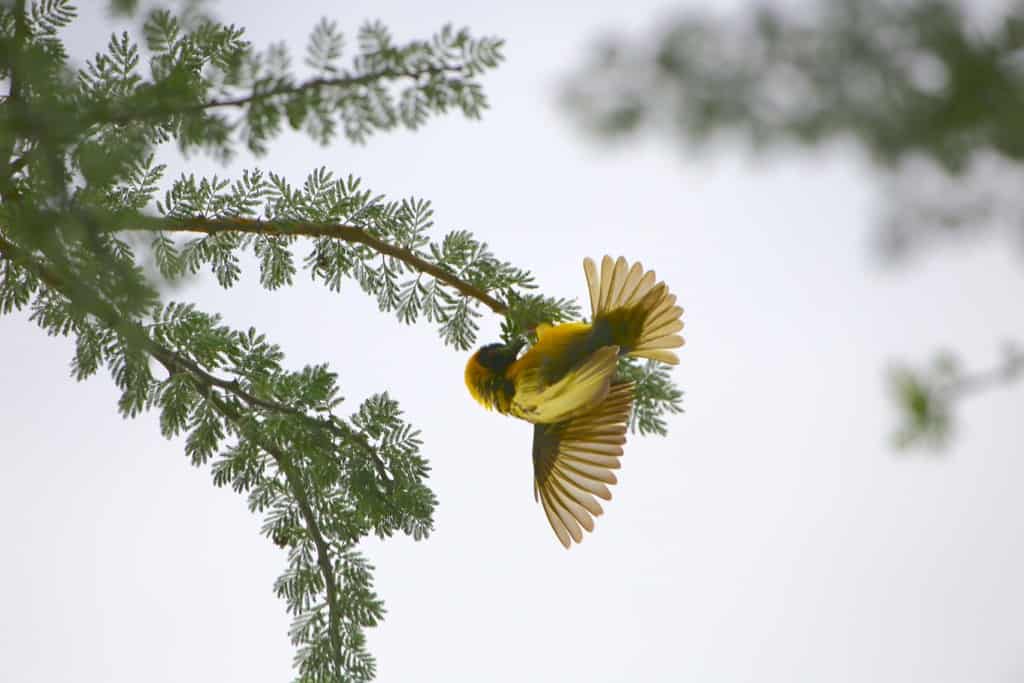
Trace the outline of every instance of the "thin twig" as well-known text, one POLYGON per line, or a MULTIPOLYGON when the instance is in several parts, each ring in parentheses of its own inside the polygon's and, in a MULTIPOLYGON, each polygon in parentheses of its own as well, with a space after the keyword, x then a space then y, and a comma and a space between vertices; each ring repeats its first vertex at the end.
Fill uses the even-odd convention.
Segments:
POLYGON ((443 65, 429 67, 418 70, 385 70, 361 75, 335 78, 315 78, 296 84, 281 85, 262 92, 254 92, 248 95, 222 99, 216 99, 175 107, 160 106, 136 111, 104 111, 102 107, 85 115, 85 125, 105 123, 123 124, 129 122, 198 112, 219 108, 236 108, 284 95, 291 95, 310 90, 318 90, 324 88, 351 88, 369 84, 379 80, 395 80, 406 78, 413 80, 442 73, 461 73, 464 67, 458 66, 443 65))

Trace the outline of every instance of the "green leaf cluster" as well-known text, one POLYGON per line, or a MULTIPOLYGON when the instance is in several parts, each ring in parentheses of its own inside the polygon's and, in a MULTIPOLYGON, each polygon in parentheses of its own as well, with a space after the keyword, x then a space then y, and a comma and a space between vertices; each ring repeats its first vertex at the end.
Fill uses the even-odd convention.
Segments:
POLYGON ((626 357, 619 359, 618 373, 621 378, 635 383, 635 398, 630 424, 630 430, 645 435, 652 434, 667 435, 667 416, 683 412, 682 402, 683 392, 672 382, 669 370, 663 364, 650 360, 643 361, 626 357))

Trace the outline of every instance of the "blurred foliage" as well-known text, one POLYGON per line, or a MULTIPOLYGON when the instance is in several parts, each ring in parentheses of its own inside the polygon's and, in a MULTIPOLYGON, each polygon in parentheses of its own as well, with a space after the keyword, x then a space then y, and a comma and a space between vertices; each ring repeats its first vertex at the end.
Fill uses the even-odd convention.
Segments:
POLYGON ((569 81, 563 101, 584 127, 601 137, 618 138, 649 129, 665 131, 697 146, 730 133, 759 150, 784 142, 811 147, 839 138, 856 140, 884 174, 884 186, 895 184, 880 244, 888 257, 902 256, 909 248, 941 236, 976 229, 1001 208, 1016 218, 1008 226, 1024 238, 1024 196, 1017 190, 1024 179, 1024 50, 1024 4, 1017 0, 999 17, 965 16, 966 6, 950 0, 836 0, 787 9, 763 6, 744 14, 723 18, 695 11, 661 23, 653 35, 631 40, 621 36, 605 40, 569 81))
POLYGON ((889 374, 891 394, 900 412, 901 424, 892 437, 894 445, 901 449, 919 445, 940 449, 947 444, 952 435, 953 427, 952 413, 955 401, 968 394, 1012 381, 1024 371, 1024 351, 1008 343, 1004 349, 1002 363, 988 371, 973 374, 965 372, 957 358, 949 353, 939 354, 927 368, 921 369, 899 366, 892 368, 889 374))
POLYGON ((632 44, 622 39, 607 43, 573 81, 566 95, 587 125, 607 134, 622 135, 648 125, 671 124, 695 143, 730 128, 747 134, 755 146, 787 140, 810 146, 837 135, 853 135, 881 165, 892 165, 913 154, 929 156, 951 173, 962 174, 972 153, 989 148, 1017 162, 1024 160, 1024 131, 1019 123, 1024 112, 1024 16, 1010 13, 985 33, 967 23, 958 5, 946 0, 840 0, 818 4, 819 13, 761 7, 744 18, 729 20, 697 15, 671 22, 654 37, 632 44))
POLYGON ((138 0, 108 0, 111 14, 118 15, 132 15, 138 8, 138 0))
POLYGON ((941 355, 928 370, 921 372, 901 365, 890 370, 890 390, 898 408, 902 413, 901 425, 893 435, 893 443, 898 448, 905 448, 922 443, 937 447, 945 446, 950 435, 951 423, 950 419, 951 399, 949 388, 955 384, 959 372, 954 357, 941 355))
MULTIPOLYGON (((602 40, 569 80, 562 95, 566 106, 584 128, 602 139, 620 139, 651 131, 697 147, 718 140, 740 141, 757 152, 782 144, 808 148, 839 140, 853 140, 875 166, 886 202, 877 242, 883 258, 896 261, 929 244, 976 236, 996 229, 1009 232, 1017 244, 1024 244, 1024 37, 1024 2, 1018 0, 996 7, 942 0, 824 0, 784 6, 763 6, 726 16, 707 9, 685 11, 660 22, 651 34, 634 38, 618 35, 602 40)), ((945 443, 951 427, 953 400, 963 393, 940 388, 958 385, 947 369, 928 373, 896 370, 893 381, 906 421, 898 444, 945 443)), ((1006 382, 1016 375, 999 375, 1006 382)))

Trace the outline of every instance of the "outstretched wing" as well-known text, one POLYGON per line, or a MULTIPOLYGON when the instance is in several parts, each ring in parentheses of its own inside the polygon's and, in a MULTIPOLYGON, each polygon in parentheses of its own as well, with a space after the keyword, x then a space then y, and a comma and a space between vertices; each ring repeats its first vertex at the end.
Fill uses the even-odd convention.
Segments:
POLYGON ((535 424, 533 450, 535 499, 540 501, 551 527, 564 547, 569 548, 572 541, 582 542, 582 528, 589 532, 594 528, 593 518, 602 514, 603 510, 597 499, 611 500, 608 485, 617 481, 612 470, 619 468, 634 395, 634 383, 625 383, 612 386, 606 397, 593 411, 561 423, 551 425, 535 424))

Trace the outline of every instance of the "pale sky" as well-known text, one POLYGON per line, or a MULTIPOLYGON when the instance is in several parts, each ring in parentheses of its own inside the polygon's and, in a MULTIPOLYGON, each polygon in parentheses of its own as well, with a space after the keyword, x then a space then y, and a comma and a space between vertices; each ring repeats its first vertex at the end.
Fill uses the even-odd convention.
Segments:
MULTIPOLYGON (((466 355, 443 347, 431 328, 401 326, 351 283, 339 296, 307 282, 270 294, 259 289, 255 272, 226 293, 211 278, 176 294, 240 327, 255 326, 284 348, 291 368, 327 360, 338 373, 349 413, 374 391, 389 390, 422 433, 438 504, 435 533, 424 543, 402 538, 364 544, 389 613, 368 638, 382 681, 593 681, 1010 683, 1024 679, 1024 517, 1021 501, 1024 384, 976 397, 962 404, 957 440, 942 458, 894 453, 887 444, 897 413, 885 395, 884 370, 892 359, 926 360, 939 348, 953 348, 979 369, 997 361, 999 341, 1023 338, 1024 261, 998 241, 929 252, 907 269, 883 270, 868 249, 879 197, 869 169, 848 149, 756 160, 726 148, 697 157, 660 139, 604 148, 581 137, 555 105, 558 83, 595 37, 608 30, 650 28, 666 11, 659 2, 485 3, 458 1, 378 2, 225 2, 213 5, 222 17, 245 26, 256 45, 283 39, 300 51, 319 16, 333 17, 351 35, 364 19, 381 18, 400 39, 422 38, 448 21, 507 38, 507 61, 484 81, 493 107, 479 123, 449 115, 416 132, 376 136, 363 148, 340 140, 327 149, 290 134, 259 162, 243 158, 225 170, 204 159, 167 158, 173 170, 236 175, 256 164, 297 181, 319 165, 360 176, 375 192, 432 199, 440 234, 454 228, 475 231, 500 256, 533 271, 546 294, 586 298, 582 257, 619 253, 656 269, 686 307, 686 343, 675 377, 686 392, 686 413, 671 419, 668 438, 631 436, 617 488, 595 532, 567 553, 556 541, 531 494, 530 426, 479 409, 461 384, 466 355)), ((179 443, 162 440, 153 413, 128 422, 118 416, 113 382, 102 373, 82 384, 69 379, 70 342, 46 337, 21 314, 0 318, 0 510, 4 540, 0 572, 0 681, 23 682, 286 681, 293 677, 285 607, 271 592, 285 555, 263 537, 242 496, 213 486, 208 470, 191 468, 179 443)), ((97 50, 110 29, 99 11, 72 30, 71 47, 79 56, 97 50)), ((482 338, 496 337, 499 319, 487 317, 482 338)), ((79 2, 91 14, 107 2, 79 2)))

